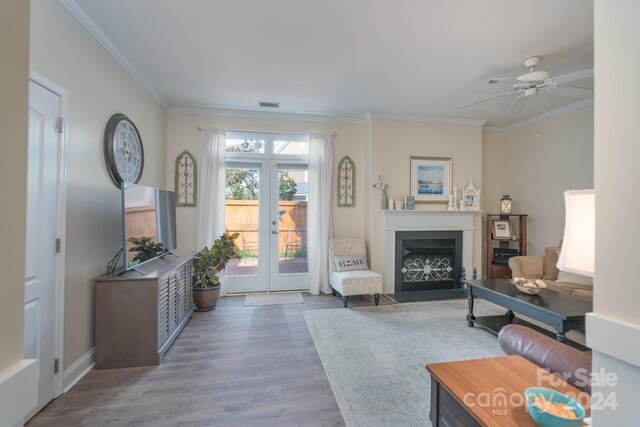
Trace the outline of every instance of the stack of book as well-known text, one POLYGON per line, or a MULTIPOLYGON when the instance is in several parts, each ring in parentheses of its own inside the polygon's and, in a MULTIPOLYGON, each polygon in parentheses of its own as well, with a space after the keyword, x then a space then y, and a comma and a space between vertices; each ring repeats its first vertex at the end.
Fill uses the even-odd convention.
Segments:
POLYGON ((406 196, 405 199, 405 210, 414 210, 415 198, 414 196, 406 196))

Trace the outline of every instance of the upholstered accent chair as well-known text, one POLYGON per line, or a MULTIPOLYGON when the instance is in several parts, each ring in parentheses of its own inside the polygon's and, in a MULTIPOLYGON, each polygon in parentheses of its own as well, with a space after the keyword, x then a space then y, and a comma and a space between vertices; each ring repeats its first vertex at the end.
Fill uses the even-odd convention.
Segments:
POLYGON ((341 257, 362 256, 366 261, 366 249, 364 239, 331 239, 329 242, 329 249, 331 265, 331 269, 330 284, 332 288, 332 295, 335 296, 338 291, 342 296, 344 307, 347 308, 349 297, 356 295, 373 295, 376 307, 379 303, 380 294, 383 292, 383 283, 381 274, 370 271, 365 264, 362 269, 347 271, 337 271, 336 266, 336 257, 341 257))
POLYGON ((556 267, 561 247, 546 247, 544 256, 530 256, 532 255, 511 257, 507 263, 512 271, 512 277, 524 277, 530 279, 541 279, 546 283, 548 288, 556 292, 588 299, 593 299, 593 282, 591 278, 574 274, 559 271, 556 267))

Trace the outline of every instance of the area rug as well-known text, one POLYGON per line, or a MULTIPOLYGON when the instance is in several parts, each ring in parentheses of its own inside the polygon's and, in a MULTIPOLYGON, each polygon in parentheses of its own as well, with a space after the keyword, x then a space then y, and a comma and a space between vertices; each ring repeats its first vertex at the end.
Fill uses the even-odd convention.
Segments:
POLYGON ((278 293, 256 294, 249 294, 245 296, 244 306, 256 306, 275 305, 298 304, 305 302, 300 292, 288 292, 286 293, 278 293))
MULTIPOLYGON (((478 327, 470 328, 466 324, 467 302, 459 300, 449 300, 347 309, 304 310, 305 319, 344 419, 347 426, 428 426, 430 405, 430 378, 424 366, 430 363, 498 356, 504 354, 500 349, 495 336, 478 327)), ((474 311, 476 315, 504 314, 504 309, 485 301, 476 301, 474 311)))

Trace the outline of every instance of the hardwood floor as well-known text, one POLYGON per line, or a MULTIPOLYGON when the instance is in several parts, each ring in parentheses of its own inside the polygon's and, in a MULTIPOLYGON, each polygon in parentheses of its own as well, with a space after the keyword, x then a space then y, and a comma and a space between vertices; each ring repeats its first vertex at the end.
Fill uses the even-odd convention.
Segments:
MULTIPOLYGON (((342 307, 341 297, 315 296, 304 293, 304 304, 244 307, 244 297, 227 297, 220 299, 215 310, 207 313, 196 313, 170 349, 161 366, 92 371, 68 392, 52 402, 28 423, 28 427, 53 426, 343 426, 344 422, 302 314, 304 310, 342 307)), ((373 305, 373 297, 352 297, 349 302, 350 306, 373 305)), ((382 297, 379 304, 392 304, 382 297)))

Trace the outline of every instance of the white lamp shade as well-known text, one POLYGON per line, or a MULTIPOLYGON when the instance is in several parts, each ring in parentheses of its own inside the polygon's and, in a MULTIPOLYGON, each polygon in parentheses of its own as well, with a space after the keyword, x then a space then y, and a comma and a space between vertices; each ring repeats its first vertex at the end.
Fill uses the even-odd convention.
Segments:
POLYGON ((573 190, 564 192, 566 211, 565 226, 562 247, 557 265, 559 270, 571 273, 592 277, 594 276, 595 245, 595 195, 594 190, 573 190))

